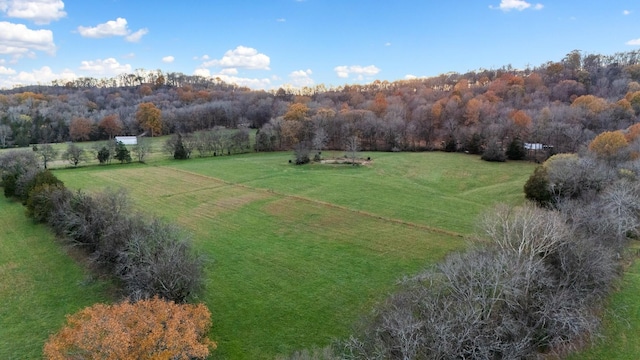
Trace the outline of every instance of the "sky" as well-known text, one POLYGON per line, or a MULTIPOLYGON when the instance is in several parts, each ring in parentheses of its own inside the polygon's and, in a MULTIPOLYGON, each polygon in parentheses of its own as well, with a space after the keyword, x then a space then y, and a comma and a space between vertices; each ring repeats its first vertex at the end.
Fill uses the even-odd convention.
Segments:
POLYGON ((517 69, 533 68, 551 61, 559 61, 571 51, 606 55, 640 49, 640 3, 636 0, 543 0, 539 2, 519 0, 235 0, 0 0, 0 88, 34 84, 50 85, 52 80, 66 80, 81 77, 108 78, 140 69, 208 76, 255 89, 273 90, 282 87, 314 87, 322 84, 327 87, 434 76, 450 72, 464 73, 484 69, 496 69, 509 65, 517 69))

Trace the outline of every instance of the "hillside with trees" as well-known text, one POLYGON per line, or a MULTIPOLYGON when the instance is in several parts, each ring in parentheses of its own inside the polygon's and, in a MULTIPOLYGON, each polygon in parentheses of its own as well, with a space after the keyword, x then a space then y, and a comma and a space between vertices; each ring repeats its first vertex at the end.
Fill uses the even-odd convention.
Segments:
POLYGON ((481 153, 497 144, 506 150, 512 144, 527 143, 544 144, 555 153, 572 152, 601 132, 626 128, 637 122, 640 111, 640 50, 610 55, 588 54, 574 50, 558 61, 551 61, 533 68, 521 70, 507 66, 497 69, 445 74, 434 77, 327 88, 323 85, 298 89, 280 89, 272 91, 255 91, 216 79, 141 69, 109 79, 82 78, 66 83, 55 81, 50 85, 23 87, 0 92, 0 146, 7 147, 44 143, 109 139, 117 135, 153 136, 180 133, 184 134, 220 127, 235 129, 258 128, 256 151, 290 150, 299 144, 315 149, 342 149, 356 136, 360 150, 389 151, 406 151, 439 150, 481 153))

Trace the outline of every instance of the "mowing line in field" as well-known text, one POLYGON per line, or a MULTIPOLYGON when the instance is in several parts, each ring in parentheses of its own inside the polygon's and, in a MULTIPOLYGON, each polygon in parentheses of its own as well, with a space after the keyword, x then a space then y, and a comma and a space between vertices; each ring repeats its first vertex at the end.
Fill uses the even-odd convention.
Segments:
MULTIPOLYGON (((234 183, 218 178, 198 173, 171 167, 165 167, 161 167, 177 172, 205 178, 232 186, 238 187, 254 191, 264 192, 284 197, 298 200, 310 203, 322 205, 328 207, 356 213, 364 216, 419 229, 432 232, 439 233, 455 237, 463 238, 465 235, 460 233, 442 229, 394 218, 387 217, 369 212, 351 208, 333 203, 327 202, 298 195, 292 195, 270 189, 257 188, 240 183, 234 183)), ((204 189, 198 189, 190 191, 184 192, 176 195, 186 194, 202 190, 204 189)))

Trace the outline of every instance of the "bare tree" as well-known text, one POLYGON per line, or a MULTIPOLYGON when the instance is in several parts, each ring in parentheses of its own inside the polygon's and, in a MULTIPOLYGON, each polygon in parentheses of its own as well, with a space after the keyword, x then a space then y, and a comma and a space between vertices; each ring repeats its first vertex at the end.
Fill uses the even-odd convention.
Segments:
POLYGON ((56 159, 58 155, 59 151, 49 144, 43 144, 39 145, 34 145, 34 150, 41 158, 43 162, 43 167, 47 170, 48 163, 56 159))
POLYGON ((75 167, 81 162, 86 161, 86 157, 85 150, 75 144, 72 143, 68 145, 67 150, 63 153, 62 158, 67 161, 75 167))
POLYGON ((359 144, 359 139, 356 135, 352 135, 347 138, 344 145, 345 151, 347 152, 347 156, 350 161, 354 166, 356 165, 356 161, 358 156, 360 147, 359 144))
POLYGON ((138 137, 137 142, 132 148, 132 152, 133 152, 140 163, 143 163, 147 155, 150 153, 151 149, 151 145, 149 140, 148 140, 144 137, 138 137))

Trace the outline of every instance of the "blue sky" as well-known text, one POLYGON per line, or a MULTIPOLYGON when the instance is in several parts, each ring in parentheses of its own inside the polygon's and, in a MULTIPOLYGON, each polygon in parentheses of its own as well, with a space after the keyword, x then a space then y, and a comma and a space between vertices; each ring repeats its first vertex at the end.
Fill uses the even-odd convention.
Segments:
POLYGON ((543 0, 539 2, 519 0, 407 0, 385 1, 357 0, 176 0, 0 0, 0 88, 7 88, 20 84, 50 84, 52 80, 85 77, 104 78, 141 69, 211 76, 252 88, 269 90, 284 86, 303 87, 323 84, 327 87, 370 82, 377 79, 392 81, 414 77, 434 76, 451 71, 462 73, 473 70, 498 68, 509 64, 515 68, 535 67, 550 61, 558 61, 573 50, 607 55, 640 48, 640 3, 636 1, 543 0))

